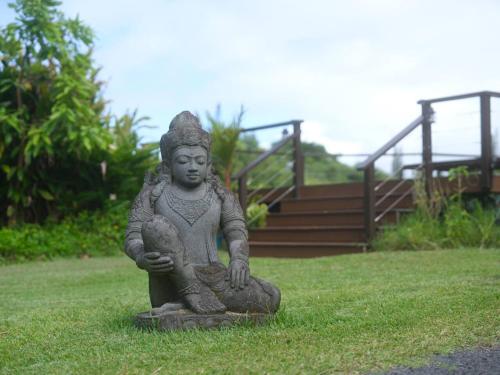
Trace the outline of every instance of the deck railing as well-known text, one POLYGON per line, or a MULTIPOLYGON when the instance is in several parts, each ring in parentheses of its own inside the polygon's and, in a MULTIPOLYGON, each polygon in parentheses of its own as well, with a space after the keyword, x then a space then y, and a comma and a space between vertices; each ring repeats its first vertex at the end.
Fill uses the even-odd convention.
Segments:
POLYGON ((400 169, 420 169, 423 175, 425 190, 429 196, 433 190, 433 170, 448 170, 459 165, 465 165, 480 172, 481 189, 487 193, 491 188, 493 171, 495 162, 492 147, 491 122, 491 97, 500 97, 500 92, 484 91, 466 94, 418 101, 421 106, 421 114, 400 132, 364 161, 358 165, 358 169, 364 171, 364 204, 365 238, 368 243, 373 239, 377 226, 386 214, 408 195, 412 193, 412 186, 401 194, 399 198, 377 216, 377 209, 381 203, 386 200, 389 195, 395 192, 405 184, 403 179, 378 199, 377 195, 382 192, 381 188, 385 185, 387 181, 376 184, 375 177, 375 162, 404 139, 416 129, 422 127, 422 142, 421 163, 404 166, 400 169), (431 106, 436 103, 465 99, 479 97, 480 113, 481 143, 481 154, 479 158, 468 160, 441 162, 433 162, 432 139, 431 127, 434 120, 434 110, 431 106))
POLYGON ((269 208, 277 203, 286 196, 293 192, 295 198, 300 196, 300 187, 304 185, 304 160, 301 148, 301 124, 304 120, 290 120, 290 121, 273 124, 241 129, 241 133, 281 127, 293 126, 293 134, 287 135, 270 149, 262 153, 254 160, 234 175, 232 179, 238 181, 238 193, 240 204, 245 214, 249 199, 252 195, 256 195, 258 191, 254 189, 249 195, 248 190, 248 174, 270 157, 277 154, 288 144, 292 143, 292 157, 293 161, 292 170, 293 175, 291 185, 286 187, 278 185, 271 189, 267 189, 263 197, 258 200, 258 203, 265 201, 272 197, 272 201, 268 205, 269 208))

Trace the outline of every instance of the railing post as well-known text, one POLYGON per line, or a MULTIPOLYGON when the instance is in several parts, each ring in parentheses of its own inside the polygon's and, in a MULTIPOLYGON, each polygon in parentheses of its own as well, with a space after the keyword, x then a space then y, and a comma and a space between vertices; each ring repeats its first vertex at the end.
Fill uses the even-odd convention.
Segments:
POLYGON ((294 175, 294 187, 295 185, 294 194, 295 198, 299 198, 300 194, 300 190, 304 183, 304 159, 302 151, 301 142, 301 121, 295 121, 293 124, 294 140, 293 138, 294 158, 294 163, 293 167, 294 175))
POLYGON ((375 170, 374 163, 370 163, 364 170, 364 205, 365 209, 364 212, 365 232, 366 242, 370 243, 374 237, 375 233, 375 170))
POLYGON ((247 179, 245 174, 238 179, 238 196, 241 208, 246 219, 247 199, 248 194, 247 185, 247 179))
POLYGON ((491 123, 491 96, 487 93, 481 93, 480 98, 481 134, 481 187, 483 191, 490 191, 491 187, 493 153, 492 146, 491 123))
POLYGON ((424 178, 424 184, 427 197, 430 197, 432 192, 432 175, 433 171, 432 166, 432 135, 431 125, 433 121, 433 110, 429 102, 422 102, 422 115, 423 119, 422 126, 422 158, 424 178))

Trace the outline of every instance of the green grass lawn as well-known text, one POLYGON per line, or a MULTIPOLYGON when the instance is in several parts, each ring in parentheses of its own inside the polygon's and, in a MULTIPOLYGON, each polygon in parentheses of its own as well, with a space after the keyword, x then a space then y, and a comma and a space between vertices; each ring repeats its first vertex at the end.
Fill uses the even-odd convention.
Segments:
POLYGON ((282 289, 282 306, 275 320, 266 326, 225 328, 221 330, 163 333, 138 331, 132 324, 134 314, 148 309, 146 274, 125 257, 101 258, 30 263, 0 267, 0 373, 40 374, 53 373, 156 373, 204 373, 253 374, 276 373, 290 374, 307 373, 353 373, 382 370, 397 365, 422 363, 434 353, 443 353, 464 347, 494 344, 500 339, 500 250, 473 250, 386 252, 303 260, 251 259, 253 274, 272 281, 282 289))

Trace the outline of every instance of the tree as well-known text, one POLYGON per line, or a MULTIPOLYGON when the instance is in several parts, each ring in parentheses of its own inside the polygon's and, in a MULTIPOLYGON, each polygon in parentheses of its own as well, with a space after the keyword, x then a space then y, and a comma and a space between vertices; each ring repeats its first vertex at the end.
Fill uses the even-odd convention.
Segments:
POLYGON ((101 89, 102 83, 97 78, 98 71, 92 59, 93 32, 78 19, 66 18, 57 8, 60 2, 52 0, 17 0, 9 5, 17 14, 16 21, 2 28, 0 34, 0 205, 0 221, 12 223, 26 221, 42 222, 47 216, 59 216, 63 213, 100 207, 107 198, 100 163, 111 155, 110 146, 115 138, 110 127, 111 115, 104 113, 105 105, 101 89))
POLYGON ((207 111, 206 116, 210 126, 210 131, 212 139, 212 162, 217 172, 223 177, 225 185, 229 190, 231 187, 231 178, 233 170, 234 157, 235 155, 241 128, 241 123, 245 112, 243 107, 240 108, 240 112, 228 123, 224 123, 220 118, 220 105, 218 105, 214 116, 207 111))
POLYGON ((112 137, 112 142, 106 153, 103 157, 103 162, 107 172, 103 176, 103 185, 102 189, 108 197, 113 195, 114 199, 129 201, 133 199, 138 192, 144 180, 144 171, 151 170, 159 163, 159 146, 157 142, 148 144, 140 144, 140 139, 137 133, 137 129, 141 127, 151 127, 143 124, 143 122, 148 121, 149 117, 139 117, 136 110, 132 114, 126 113, 125 115, 113 119, 113 125, 110 129, 112 137))
POLYGON ((239 171, 246 166, 260 155, 264 150, 260 147, 257 139, 254 133, 240 133, 235 153, 233 160, 233 175, 239 171))
MULTIPOLYGON (((302 151, 305 159, 305 185, 330 184, 348 182, 358 182, 363 181, 363 173, 355 168, 339 161, 336 155, 329 154, 324 146, 316 143, 301 142, 302 151)), ((256 189, 285 186, 291 186, 293 179, 293 145, 289 143, 282 148, 275 154, 271 156, 263 162, 249 174, 247 181, 248 186, 252 189, 256 189)), ((257 141, 253 135, 243 145, 242 141, 246 138, 241 137, 237 152, 239 158, 246 158, 244 166, 258 157, 264 150, 260 148, 257 141)), ((377 179, 383 179, 388 176, 378 168, 375 172, 377 179)), ((274 143, 270 146, 272 147, 277 143, 274 143)))

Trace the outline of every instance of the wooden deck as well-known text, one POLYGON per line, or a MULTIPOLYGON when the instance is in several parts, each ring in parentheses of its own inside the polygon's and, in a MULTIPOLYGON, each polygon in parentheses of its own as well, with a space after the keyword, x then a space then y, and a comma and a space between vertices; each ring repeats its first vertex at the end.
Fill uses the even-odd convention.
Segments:
MULTIPOLYGON (((364 224, 364 205, 363 182, 310 186, 303 186, 300 190, 300 198, 294 198, 290 195, 279 203, 276 211, 269 214, 266 228, 249 230, 250 255, 254 257, 296 257, 303 258, 365 252, 368 247, 364 224)), ((391 209, 379 224, 397 223, 402 215, 413 212, 415 193, 402 198, 397 205, 391 209)), ((400 198, 404 191, 414 184, 410 179, 389 195, 377 209, 378 214, 387 208, 400 198)), ((458 183, 449 181, 445 178, 434 178, 433 185, 446 196, 458 191, 458 183)), ((463 182, 464 194, 482 194, 479 176, 472 175, 463 182)), ((376 195, 383 196, 397 185, 399 181, 395 180, 387 183, 376 195)), ((491 194, 500 194, 500 176, 493 176, 491 194)))

